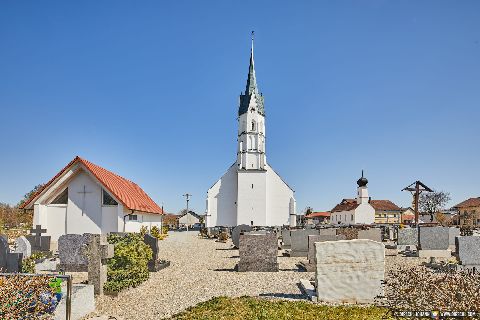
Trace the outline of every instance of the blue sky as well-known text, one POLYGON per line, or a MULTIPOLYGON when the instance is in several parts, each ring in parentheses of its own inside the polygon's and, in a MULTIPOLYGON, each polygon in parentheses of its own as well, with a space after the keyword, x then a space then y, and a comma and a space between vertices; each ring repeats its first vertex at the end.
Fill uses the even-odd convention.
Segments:
POLYGON ((235 160, 238 96, 244 88, 248 69, 250 31, 255 29, 255 65, 259 86, 264 95, 267 118, 267 160, 295 190, 299 212, 308 205, 317 210, 329 210, 343 198, 355 196, 357 180, 363 168, 368 179, 370 195, 375 199, 389 199, 404 207, 410 204, 410 195, 399 191, 418 178, 433 188, 451 192, 452 204, 480 194, 480 130, 480 1, 338 1, 1 1, 0 6, 0 202, 15 203, 35 185, 47 181, 77 154, 136 182, 170 213, 184 208, 184 192, 193 194, 191 204, 196 211, 204 212, 206 191, 235 160))

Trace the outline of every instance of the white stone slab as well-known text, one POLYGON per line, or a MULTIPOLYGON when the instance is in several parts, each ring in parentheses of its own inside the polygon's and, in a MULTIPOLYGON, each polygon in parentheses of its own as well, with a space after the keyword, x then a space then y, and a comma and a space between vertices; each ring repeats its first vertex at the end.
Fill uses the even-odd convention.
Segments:
POLYGON ((381 243, 370 240, 362 239, 355 240, 347 240, 320 242, 315 243, 316 283, 318 301, 323 301, 337 303, 372 303, 377 296, 383 294, 383 290, 382 283, 384 279, 385 267, 385 246, 381 243))
POLYGON ((432 257, 439 258, 451 258, 451 250, 449 249, 445 250, 419 250, 418 252, 418 256, 422 258, 428 258, 432 257))
MULTIPOLYGON (((74 284, 72 292, 72 307, 71 320, 78 320, 83 318, 91 312, 95 311, 94 290, 94 285, 74 284)), ((55 310, 54 315, 54 320, 65 320, 66 305, 66 290, 62 289, 64 296, 55 310)))

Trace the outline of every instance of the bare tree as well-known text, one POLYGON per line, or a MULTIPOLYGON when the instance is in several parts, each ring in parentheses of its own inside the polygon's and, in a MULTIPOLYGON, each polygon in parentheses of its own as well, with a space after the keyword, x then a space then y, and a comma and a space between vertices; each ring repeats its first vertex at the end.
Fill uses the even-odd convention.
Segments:
POLYGON ((420 193, 419 204, 419 208, 421 212, 426 213, 431 215, 431 221, 433 221, 433 216, 437 213, 441 211, 450 200, 450 193, 443 191, 436 191, 432 192, 420 193))

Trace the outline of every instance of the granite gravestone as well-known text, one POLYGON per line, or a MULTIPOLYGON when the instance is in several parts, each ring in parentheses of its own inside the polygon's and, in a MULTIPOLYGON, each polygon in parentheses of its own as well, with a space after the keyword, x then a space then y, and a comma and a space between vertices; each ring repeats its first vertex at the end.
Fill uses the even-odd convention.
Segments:
POLYGON ((8 241, 4 237, 0 237, 0 272, 15 273, 21 272, 22 268, 22 253, 11 253, 8 245, 8 241))
POLYGON ((148 264, 148 268, 150 272, 155 272, 160 270, 167 266, 167 263, 161 260, 160 257, 159 239, 149 234, 145 234, 144 237, 144 241, 152 250, 152 257, 149 261, 148 264))
POLYGON ((277 237, 275 233, 258 234, 254 233, 249 233, 245 234, 241 234, 239 241, 239 250, 240 260, 238 264, 238 271, 241 272, 251 271, 256 272, 277 272, 278 270, 277 254, 278 246, 277 237))
POLYGON ((319 234, 322 235, 337 235, 337 230, 334 228, 326 228, 324 229, 319 229, 319 234))
POLYGON ((40 225, 36 225, 35 229, 31 229, 30 232, 31 234, 26 236, 26 237, 30 243, 31 244, 32 252, 46 252, 50 251, 51 240, 51 236, 42 236, 43 233, 46 233, 47 229, 42 229, 40 225))
POLYGON ((375 241, 359 239, 360 240, 347 240, 320 242, 315 242, 316 278, 315 276, 316 288, 316 293, 318 301, 322 301, 334 303, 373 303, 376 297, 383 294, 382 282, 384 281, 385 263, 385 248, 383 244, 375 241))
POLYGON ((314 229, 307 229, 303 230, 291 230, 291 246, 290 257, 308 257, 308 236, 313 235, 319 235, 319 231, 314 229))
POLYGON ((458 236, 460 236, 460 228, 456 227, 450 227, 449 230, 449 246, 451 249, 455 249, 456 243, 455 238, 458 236))
POLYGON ((449 227, 420 227, 420 248, 423 250, 447 250, 449 247, 449 227))
POLYGON ((402 228, 398 230, 397 239, 397 245, 400 246, 417 246, 418 242, 418 233, 416 228, 402 228))
POLYGON ((358 239, 366 239, 379 242, 382 242, 382 232, 380 228, 369 228, 371 229, 363 230, 358 230, 358 239))
POLYGON ((32 252, 31 244, 30 243, 27 239, 26 237, 22 236, 15 240, 15 252, 20 253, 22 253, 23 257, 23 258, 27 258, 31 256, 32 252))
POLYGON ((239 248, 239 244, 240 234, 244 232, 249 232, 252 230, 251 226, 243 224, 237 226, 233 229, 231 237, 233 243, 236 248, 239 248))
POLYGON ((480 270, 480 237, 476 236, 463 236, 456 238, 456 254, 462 265, 468 267, 474 267, 478 270, 480 270))
POLYGON ((114 253, 114 245, 108 244, 106 235, 90 234, 90 238, 87 244, 82 247, 82 254, 88 258, 88 283, 94 285, 94 293, 99 295, 103 294, 103 287, 107 279, 107 270, 106 259, 113 257, 114 253))
POLYGON ((83 247, 88 244, 91 239, 92 235, 87 233, 82 235, 78 234, 69 234, 60 236, 58 243, 58 248, 60 263, 57 269, 69 272, 88 272, 88 261, 87 257, 83 253, 83 247))
POLYGON ((291 234, 290 236, 291 231, 287 229, 283 229, 281 232, 282 238, 282 248, 285 249, 290 249, 291 247, 291 234))

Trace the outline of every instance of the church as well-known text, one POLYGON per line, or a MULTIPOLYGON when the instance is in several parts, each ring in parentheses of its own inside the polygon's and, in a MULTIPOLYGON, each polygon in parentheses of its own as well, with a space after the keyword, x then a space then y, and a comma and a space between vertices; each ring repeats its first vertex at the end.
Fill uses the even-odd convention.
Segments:
POLYGON ((287 184, 268 164, 266 158, 266 132, 264 98, 259 91, 256 80, 253 49, 253 32, 249 69, 245 92, 240 95, 238 113, 237 160, 227 171, 207 192, 206 211, 206 227, 225 226, 235 226, 243 224, 255 226, 278 226, 287 225, 296 226, 296 204, 293 191, 287 184))
POLYGON ((22 209, 33 210, 33 225, 39 225, 47 231, 46 235, 51 237, 52 242, 56 242, 61 235, 68 234, 81 234, 85 233, 102 234, 112 232, 139 232, 141 227, 144 226, 150 229, 154 226, 161 228, 163 211, 137 184, 86 160, 77 156, 22 205, 22 209))

